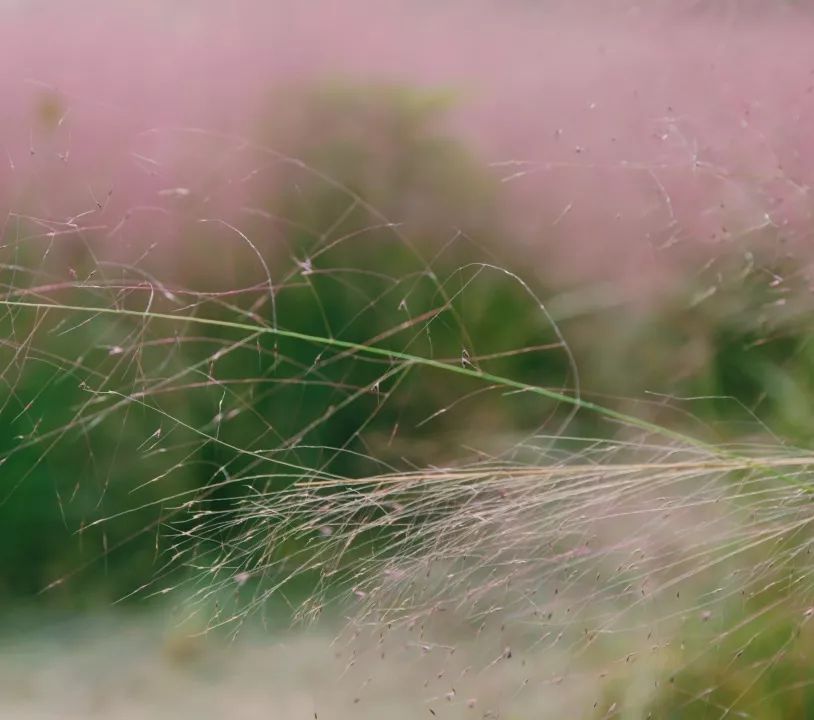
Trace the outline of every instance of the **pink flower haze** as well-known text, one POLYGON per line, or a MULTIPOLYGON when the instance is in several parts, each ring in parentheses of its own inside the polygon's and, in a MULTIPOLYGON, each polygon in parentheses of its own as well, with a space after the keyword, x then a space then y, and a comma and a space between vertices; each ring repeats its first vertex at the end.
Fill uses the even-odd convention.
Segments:
MULTIPOLYGON (((570 280, 622 280, 637 287, 660 286, 670 268, 717 253, 755 251, 804 257, 812 242, 811 188, 814 179, 814 21, 809 13, 785 3, 622 3, 467 2, 407 0, 282 0, 214 2, 54 1, 3 4, 0 25, 0 207, 5 246, 37 232, 60 239, 83 230, 111 254, 133 259, 149 245, 171 249, 179 235, 188 235, 202 218, 221 218, 240 227, 242 207, 256 200, 259 187, 274 188, 280 159, 254 143, 269 145, 266 122, 289 96, 285 90, 339 78, 356 83, 387 82, 457 91, 458 102, 447 116, 445 130, 467 142, 485 171, 498 179, 506 220, 502 244, 532 254, 540 272, 570 280)), ((439 228, 439 244, 448 240, 447 228, 439 228)))

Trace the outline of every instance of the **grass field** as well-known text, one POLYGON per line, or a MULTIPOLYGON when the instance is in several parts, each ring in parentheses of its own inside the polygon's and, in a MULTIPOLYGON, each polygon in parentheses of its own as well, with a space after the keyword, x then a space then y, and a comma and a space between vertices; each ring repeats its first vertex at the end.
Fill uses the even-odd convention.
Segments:
POLYGON ((0 718, 502 718, 777 720, 814 714, 812 544, 814 289, 814 75, 811 4, 754 0, 618 2, 236 0, 227 4, 80 0, 2 4, 0 24, 0 597, 0 718))

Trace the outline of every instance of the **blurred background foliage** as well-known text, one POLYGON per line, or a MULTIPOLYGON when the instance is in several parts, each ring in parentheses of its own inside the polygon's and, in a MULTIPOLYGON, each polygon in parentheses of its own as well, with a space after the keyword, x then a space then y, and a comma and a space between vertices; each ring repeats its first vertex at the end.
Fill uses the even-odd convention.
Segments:
MULTIPOLYGON (((170 323, 104 315, 79 319, 20 308, 3 316, 5 383, 9 391, 0 416, 7 457, 3 470, 19 480, 7 493, 9 543, 3 543, 3 592, 7 597, 30 596, 60 580, 44 597, 82 603, 119 597, 150 578, 163 561, 163 526, 179 493, 201 490, 228 505, 234 488, 206 490, 226 467, 233 477, 247 471, 258 459, 239 453, 278 447, 282 461, 349 475, 381 470, 389 459, 419 463, 455 457, 461 437, 484 437, 540 415, 528 402, 524 417, 514 417, 494 399, 470 402, 465 424, 460 414, 413 431, 412 426, 479 387, 475 381, 418 368, 393 375, 401 386, 392 403, 381 402, 389 387, 370 388, 342 409, 348 389, 364 388, 381 374, 381 362, 340 356, 318 369, 326 348, 268 335, 241 342, 242 332, 224 327, 188 326, 174 343, 179 328, 170 323), (184 382, 164 381, 158 394, 124 404, 121 399, 154 378, 172 378, 187 370, 184 382), (219 443, 205 439, 217 424, 219 443)), ((303 333, 390 348, 428 357, 460 360, 558 342, 551 330, 532 312, 526 292, 497 271, 482 267, 482 243, 496 243, 500 226, 494 184, 459 142, 439 131, 436 120, 450 98, 387 85, 366 90, 332 85, 293 95, 285 105, 303 123, 275 116, 268 132, 297 158, 280 184, 283 190, 253 200, 275 222, 247 228, 274 271, 274 299, 263 289, 205 302, 205 316, 227 322, 255 320, 303 333), (467 237, 477 230, 478 246, 467 237), (394 226, 386 217, 406 219, 394 226)), ((222 249, 223 227, 188 240, 193 263, 176 270, 178 286, 215 291, 246 287, 259 274, 256 256, 222 249), (214 274, 211 259, 224 259, 214 274)), ((18 263, 5 270, 4 285, 25 299, 36 299, 36 287, 63 276, 67 251, 73 276, 93 276, 95 255, 80 243, 53 259, 48 236, 11 249, 18 263), (16 270, 18 265, 37 269, 29 275, 16 270)), ((483 361, 483 368, 521 380, 568 385, 568 365, 559 349, 483 361)), ((59 299, 68 304, 144 308, 145 287, 129 294, 135 280, 110 272, 111 288, 62 292, 59 299)), ((152 309, 173 312, 179 303, 156 296, 152 309)), ((153 269, 147 261, 147 277, 162 277, 160 260, 153 269)))
MULTIPOLYGON (((772 432, 803 446, 810 435, 812 366, 808 293, 792 263, 769 263, 749 253, 719 259, 676 290, 643 306, 582 309, 567 306, 581 288, 565 287, 507 240, 496 181, 439 122, 454 99, 446 94, 393 86, 353 87, 338 83, 291 93, 264 131, 293 157, 277 187, 252 199, 265 214, 246 230, 273 269, 274 301, 261 289, 206 303, 206 317, 272 323, 272 305, 281 328, 379 346, 427 357, 457 361, 517 380, 565 390, 575 385, 570 360, 530 291, 544 300, 573 353, 582 393, 598 402, 721 440, 772 432), (520 272, 531 291, 491 265, 520 272)), ((145 583, 162 561, 160 530, 172 496, 208 487, 224 466, 237 476, 255 461, 234 451, 278 447, 282 460, 351 476, 381 470, 388 461, 422 464, 454 459, 464 443, 484 449, 568 415, 570 407, 548 407, 538 398, 506 402, 493 392, 469 396, 478 383, 422 368, 397 371, 389 381, 400 390, 383 403, 388 387, 369 388, 342 408, 348 388, 364 388, 380 375, 381 363, 290 339, 262 335, 219 357, 242 333, 225 327, 187 327, 183 340, 168 342, 178 328, 166 323, 105 315, 77 320, 20 308, 2 317, 5 396, 0 417, 5 473, 18 480, 6 491, 1 585, 5 597, 30 596, 66 574, 87 591, 62 594, 64 600, 118 597, 138 578, 145 583), (96 406, 146 378, 169 377, 193 365, 196 369, 177 387, 170 381, 160 394, 105 411, 104 421, 91 419, 96 406), (420 422, 445 407, 458 408, 423 426, 420 422), (311 375, 326 353, 340 356, 311 375), (217 424, 221 443, 206 440, 217 424)), ((213 275, 210 260, 180 268, 179 288, 239 289, 261 279, 255 255, 242 252, 213 275)), ((12 249, 18 262, 4 270, 4 286, 17 291, 36 284, 61 261, 40 262, 49 240, 12 249), (29 277, 15 267, 27 265, 39 271, 29 277)), ((616 430, 594 416, 579 414, 573 433, 606 437, 616 430)), ((72 252, 72 268, 93 268, 91 251, 78 245, 72 252)), ((122 291, 98 290, 89 301, 129 303, 122 291)), ((221 251, 196 245, 195 257, 215 258, 221 251)), ((153 307, 173 312, 173 302, 157 297, 153 307)), ((81 298, 69 290, 60 299, 70 304, 81 298)), ((144 307, 138 293, 132 307, 144 307)))

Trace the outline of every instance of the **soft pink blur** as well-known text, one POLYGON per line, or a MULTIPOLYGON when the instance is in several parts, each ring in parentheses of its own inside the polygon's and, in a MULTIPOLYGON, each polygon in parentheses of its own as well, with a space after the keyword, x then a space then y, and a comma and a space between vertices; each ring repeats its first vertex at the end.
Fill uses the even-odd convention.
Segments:
POLYGON ((739 253, 760 239, 770 253, 803 252, 811 244, 814 163, 814 24, 810 16, 779 3, 725 4, 667 3, 645 12, 599 2, 581 4, 581 13, 530 2, 397 2, 385 0, 286 0, 213 2, 52 2, 1 9, 0 210, 6 218, 4 244, 18 240, 19 215, 36 218, 44 234, 85 226, 111 248, 170 244, 203 216, 241 222, 237 209, 256 193, 258 183, 273 183, 274 158, 241 141, 254 141, 284 88, 326 79, 382 80, 460 89, 460 101, 448 119, 448 129, 464 138, 502 182, 511 223, 505 241, 532 250, 541 271, 578 279, 626 279, 639 288, 660 284, 671 266, 727 248, 739 253))

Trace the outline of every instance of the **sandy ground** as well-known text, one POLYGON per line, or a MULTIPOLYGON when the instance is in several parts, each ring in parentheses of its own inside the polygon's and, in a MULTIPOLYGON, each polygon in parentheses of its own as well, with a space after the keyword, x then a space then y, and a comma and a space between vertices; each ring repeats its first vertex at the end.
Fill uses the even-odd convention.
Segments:
POLYGON ((112 616, 44 623, 37 627, 4 631, 0 653, 0 718, 22 720, 105 718, 112 720, 181 718, 246 720, 358 718, 499 718, 583 717, 586 711, 570 712, 586 704, 586 684, 549 682, 550 657, 505 657, 506 648, 497 648, 497 638, 481 640, 479 655, 463 645, 456 647, 417 642, 406 636, 365 647, 358 643, 341 651, 328 630, 275 633, 258 628, 243 632, 236 641, 189 635, 186 630, 168 628, 165 616, 112 616))

